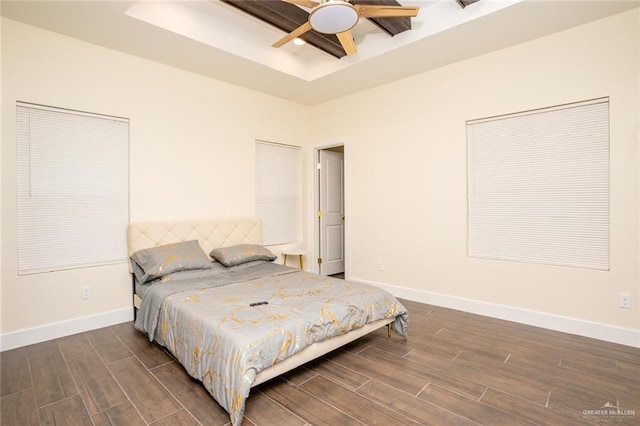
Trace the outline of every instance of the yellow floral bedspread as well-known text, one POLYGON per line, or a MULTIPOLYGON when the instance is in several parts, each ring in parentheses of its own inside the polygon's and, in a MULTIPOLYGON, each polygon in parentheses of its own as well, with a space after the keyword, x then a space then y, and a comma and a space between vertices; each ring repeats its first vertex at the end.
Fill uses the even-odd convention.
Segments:
POLYGON ((154 337, 157 342, 170 350, 191 376, 201 381, 213 397, 229 412, 232 424, 236 426, 241 425, 246 401, 256 374, 312 344, 353 330, 380 319, 397 317, 391 327, 406 337, 408 322, 408 311, 391 294, 376 287, 321 276, 272 264, 254 266, 231 278, 223 274, 205 279, 176 280, 152 286, 145 296, 135 326, 154 337))

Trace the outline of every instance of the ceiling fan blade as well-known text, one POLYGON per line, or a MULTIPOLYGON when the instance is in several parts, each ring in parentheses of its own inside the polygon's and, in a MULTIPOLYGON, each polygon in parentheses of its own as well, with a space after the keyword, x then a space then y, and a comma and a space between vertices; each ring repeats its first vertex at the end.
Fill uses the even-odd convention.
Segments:
POLYGON ((309 8, 313 8, 319 5, 319 2, 318 2, 311 0, 282 0, 285 1, 285 2, 301 6, 309 8))
POLYGON ((284 37, 273 44, 272 47, 278 48, 287 43, 307 32, 312 28, 308 21, 299 27, 284 37))
POLYGON ((416 17, 419 11, 419 7, 415 6, 397 6, 375 5, 354 5, 360 17, 371 18, 398 17, 416 17))
POLYGON ((357 52, 355 44, 351 32, 349 30, 336 34, 343 48, 348 55, 352 55, 357 52))

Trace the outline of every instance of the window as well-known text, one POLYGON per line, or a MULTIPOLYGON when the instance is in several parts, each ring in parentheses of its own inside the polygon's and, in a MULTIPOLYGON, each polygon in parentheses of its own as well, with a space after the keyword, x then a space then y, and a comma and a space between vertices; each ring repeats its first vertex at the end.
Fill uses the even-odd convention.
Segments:
POLYGON ((76 268, 126 261, 126 227, 128 220, 128 120, 22 103, 18 103, 16 112, 18 239, 18 274, 25 274, 76 268))
POLYGON ((263 241, 265 245, 285 244, 300 241, 301 229, 301 202, 302 196, 300 147, 260 141, 256 141, 256 215, 262 220, 263 232, 263 241))
POLYGON ((609 270, 609 99, 605 98, 592 101, 468 122, 468 256, 476 257, 577 267, 605 270, 609 270))

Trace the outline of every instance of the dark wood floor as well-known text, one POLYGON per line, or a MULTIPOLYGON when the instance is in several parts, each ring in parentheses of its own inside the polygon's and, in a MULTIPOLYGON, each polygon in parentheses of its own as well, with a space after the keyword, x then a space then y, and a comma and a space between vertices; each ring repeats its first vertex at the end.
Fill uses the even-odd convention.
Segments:
MULTIPOLYGON (((253 389, 247 403, 244 425, 365 425, 455 424, 512 425, 640 424, 640 350, 618 345, 407 301, 406 305, 410 311, 410 335, 407 340, 395 334, 390 338, 381 330, 304 367, 253 389)), ((199 425, 226 425, 229 417, 198 383, 190 379, 176 362, 132 327, 131 322, 4 352, 1 356, 2 425, 199 425)))

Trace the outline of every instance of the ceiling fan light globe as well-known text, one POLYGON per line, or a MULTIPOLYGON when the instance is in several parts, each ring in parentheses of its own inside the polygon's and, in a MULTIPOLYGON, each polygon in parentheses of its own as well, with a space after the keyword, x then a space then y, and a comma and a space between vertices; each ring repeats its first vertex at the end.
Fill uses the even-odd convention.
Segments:
POLYGON ((310 13, 309 18, 309 22, 312 28, 316 31, 327 34, 335 34, 347 31, 353 27, 358 21, 359 17, 357 12, 353 5, 345 1, 339 0, 332 0, 315 7, 310 13))

